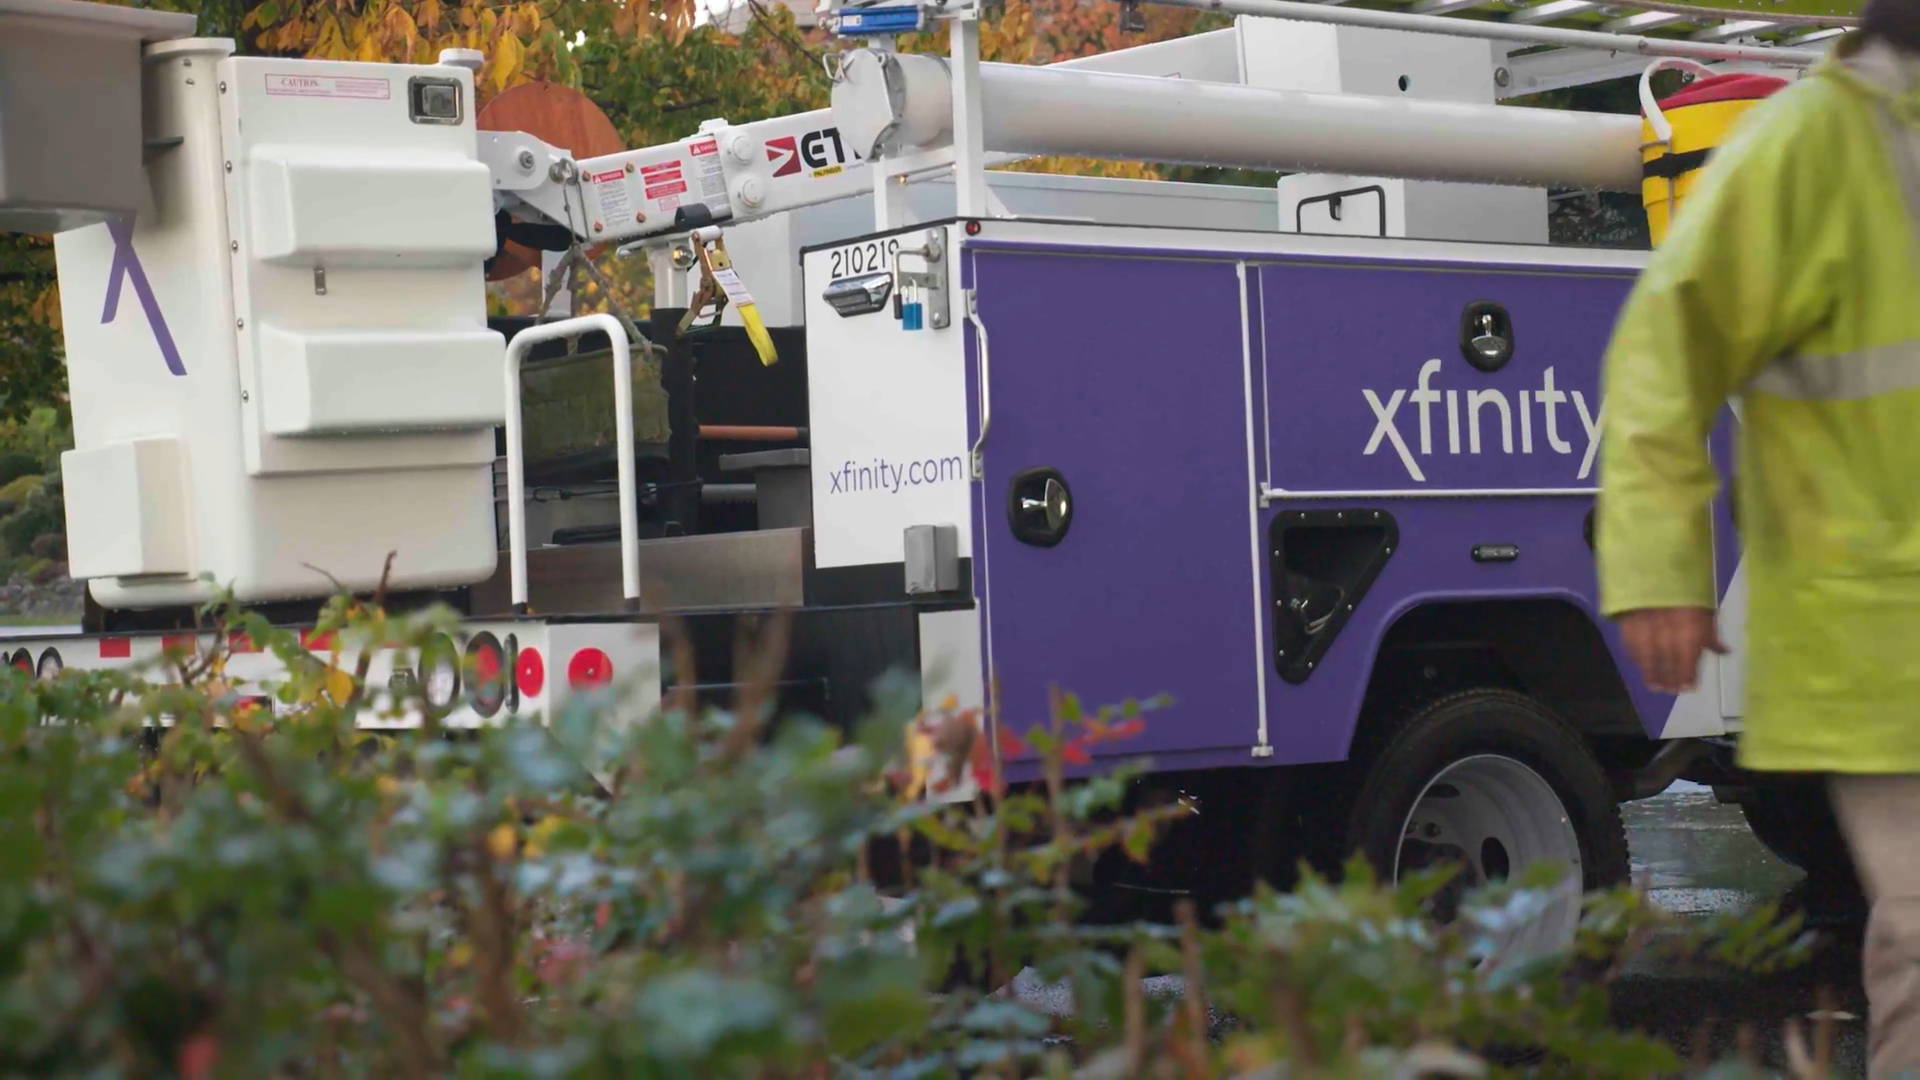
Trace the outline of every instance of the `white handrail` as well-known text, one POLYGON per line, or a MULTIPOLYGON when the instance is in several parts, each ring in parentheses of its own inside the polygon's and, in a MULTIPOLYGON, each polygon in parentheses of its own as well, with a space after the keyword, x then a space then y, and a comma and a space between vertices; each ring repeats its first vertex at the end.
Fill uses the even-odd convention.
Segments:
POLYGON ((595 330, 606 332, 613 350, 622 578, 623 595, 630 607, 637 606, 640 590, 638 539, 636 529, 637 506, 632 409, 631 347, 620 321, 610 314, 600 313, 534 325, 517 333, 507 346, 505 368, 506 411, 505 424, 508 489, 509 548, 512 606, 517 614, 528 611, 527 548, 520 372, 525 355, 532 346, 546 341, 576 337, 595 330))

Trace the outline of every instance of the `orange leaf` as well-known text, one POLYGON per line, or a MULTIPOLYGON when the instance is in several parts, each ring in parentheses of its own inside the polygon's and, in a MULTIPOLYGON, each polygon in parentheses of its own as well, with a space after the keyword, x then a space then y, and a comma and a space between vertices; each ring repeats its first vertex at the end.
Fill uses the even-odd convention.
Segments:
POLYGON ((219 1043, 211 1033, 202 1032, 190 1037, 179 1046, 176 1059, 176 1070, 184 1080, 201 1080, 212 1075, 219 1055, 219 1043))

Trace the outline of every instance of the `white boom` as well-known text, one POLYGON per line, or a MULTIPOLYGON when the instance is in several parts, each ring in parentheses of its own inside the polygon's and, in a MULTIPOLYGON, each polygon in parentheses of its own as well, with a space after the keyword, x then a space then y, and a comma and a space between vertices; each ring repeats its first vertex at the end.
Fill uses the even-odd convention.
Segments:
MULTIPOLYGON (((984 63, 980 69, 985 148, 992 153, 1077 156, 1514 185, 1637 190, 1641 180, 1640 119, 1636 116, 1295 91, 984 63)), ((843 137, 865 155, 941 147, 951 140, 952 78, 948 65, 932 57, 861 51, 849 54, 833 94, 833 112, 843 137)))
MULTIPOLYGON (((961 173, 1018 157, 1057 155, 1503 185, 1635 191, 1642 180, 1639 120, 1633 116, 1496 106, 1491 103, 1314 92, 1248 84, 1248 62, 1232 29, 1042 67, 979 63, 859 48, 838 54, 831 108, 737 126, 715 119, 685 141, 575 162, 527 135, 483 133, 481 149, 504 205, 564 226, 584 242, 637 243, 714 223, 738 223, 870 192, 879 180, 958 168, 961 173), (954 152, 952 133, 963 114, 979 121, 983 156, 954 152), (955 73, 967 68, 979 79, 977 106, 955 98, 955 73), (877 178, 870 164, 887 159, 877 178)), ((1298 4, 1280 0, 1164 0, 1184 6, 1349 25, 1628 53, 1767 63, 1789 72, 1816 61, 1817 51, 1684 41, 1298 4)), ((961 7, 943 8, 939 18, 968 19, 961 7)))

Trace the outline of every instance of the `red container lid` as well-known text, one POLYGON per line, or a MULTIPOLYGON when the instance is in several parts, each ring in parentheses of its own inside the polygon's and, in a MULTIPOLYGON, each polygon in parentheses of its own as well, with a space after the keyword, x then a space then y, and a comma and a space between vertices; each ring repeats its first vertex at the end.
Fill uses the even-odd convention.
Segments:
POLYGON ((1788 81, 1775 77, 1751 74, 1728 74, 1701 79, 1697 78, 1677 93, 1658 102, 1662 111, 1715 102, 1763 99, 1786 86, 1788 81))

